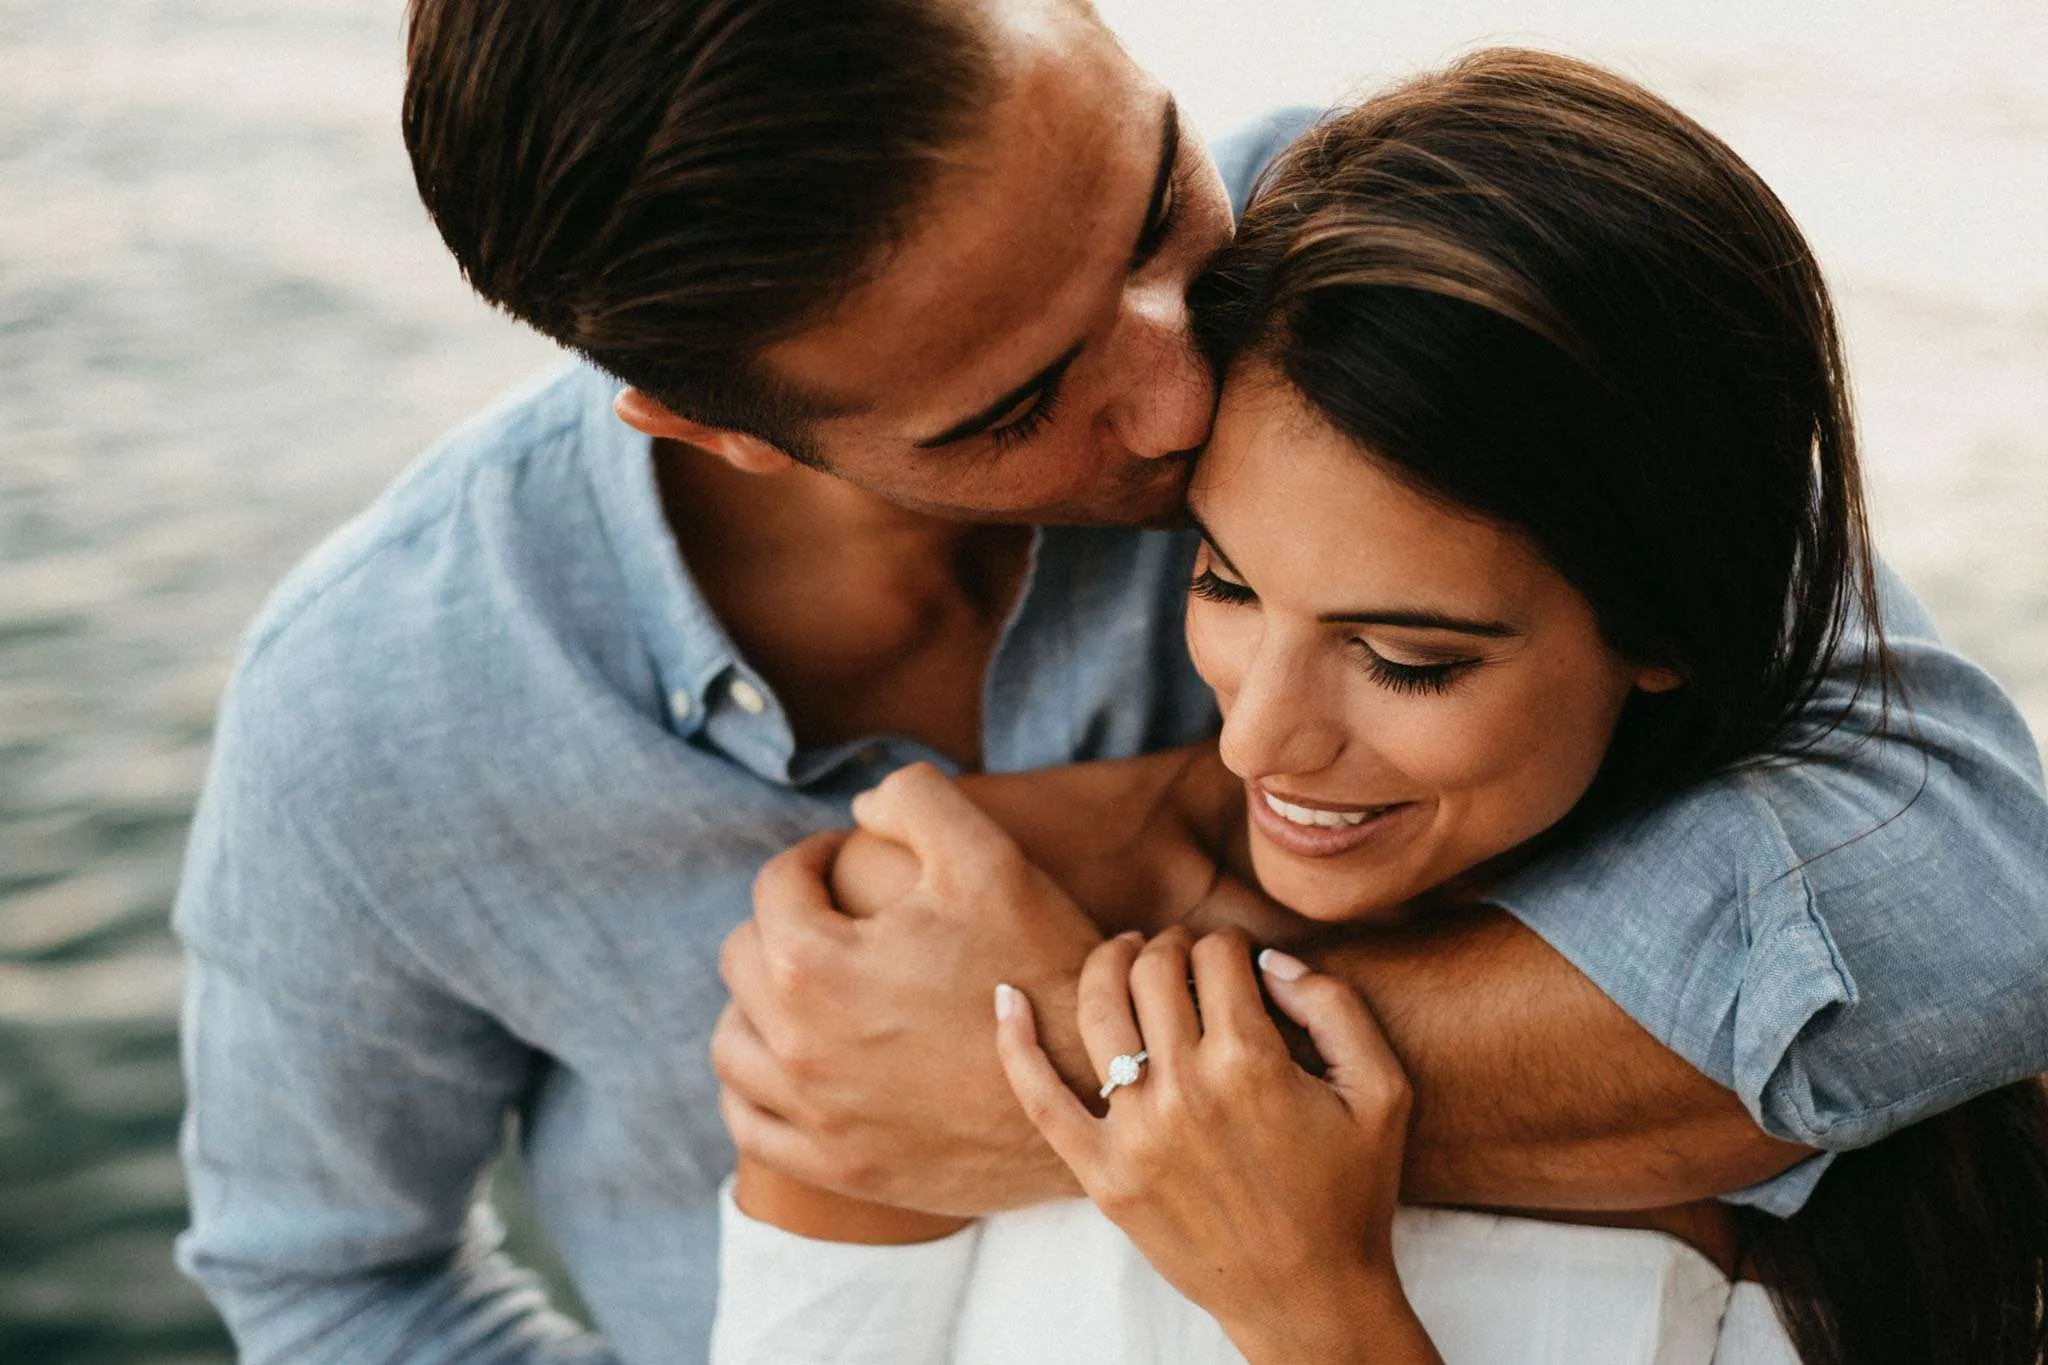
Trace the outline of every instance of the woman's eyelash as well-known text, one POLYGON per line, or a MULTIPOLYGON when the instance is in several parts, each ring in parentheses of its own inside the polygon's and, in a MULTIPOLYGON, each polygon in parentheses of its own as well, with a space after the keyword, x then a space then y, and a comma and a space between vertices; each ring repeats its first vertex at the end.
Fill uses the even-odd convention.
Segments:
MULTIPOLYGON (((1443 694, 1449 691, 1461 676, 1476 665, 1474 660, 1455 660, 1429 665, 1407 665, 1388 660, 1373 650, 1364 640, 1353 637, 1351 642, 1363 655, 1361 665, 1374 681, 1392 691, 1403 693, 1443 694)), ((1256 593, 1247 585, 1222 578, 1211 569, 1205 567, 1191 578, 1188 591, 1198 598, 1226 605, 1246 605, 1257 601, 1256 593)))
POLYGON ((1223 579, 1211 569, 1204 568, 1193 576, 1189 584, 1189 591, 1198 598, 1226 605, 1244 605, 1256 601, 1256 593, 1246 585, 1223 579))
POLYGON ((1004 426, 991 429, 987 434, 997 450, 1006 450, 1029 441, 1039 433, 1055 414, 1063 385, 1056 381, 1043 390, 1037 402, 1020 416, 1004 426))
POLYGON ((1364 653, 1363 667, 1374 681, 1395 692, 1438 694, 1448 692, 1462 674, 1473 666, 1472 661, 1456 661, 1427 665, 1405 665, 1385 659, 1362 640, 1352 640, 1364 653))

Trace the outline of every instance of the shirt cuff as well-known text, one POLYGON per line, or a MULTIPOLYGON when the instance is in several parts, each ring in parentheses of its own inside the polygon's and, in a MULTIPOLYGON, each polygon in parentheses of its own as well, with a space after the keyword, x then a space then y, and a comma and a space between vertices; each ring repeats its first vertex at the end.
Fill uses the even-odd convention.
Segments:
POLYGON ((1722 1203, 1754 1208, 1782 1219, 1790 1217, 1802 1208, 1832 1163, 1836 1153, 1821 1152, 1796 1164, 1772 1178, 1719 1196, 1722 1203))
POLYGON ((829 1242, 800 1236, 748 1216, 737 1207, 730 1178, 720 1190, 721 1245, 718 1307, 712 1335, 711 1365, 946 1365, 958 1311, 980 1236, 979 1222, 934 1242, 883 1246, 829 1242))

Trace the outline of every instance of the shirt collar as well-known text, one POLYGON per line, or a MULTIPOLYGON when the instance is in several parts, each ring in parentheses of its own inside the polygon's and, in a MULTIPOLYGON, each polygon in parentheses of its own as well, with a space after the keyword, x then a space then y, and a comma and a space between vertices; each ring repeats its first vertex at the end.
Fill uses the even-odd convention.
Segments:
POLYGON ((795 744, 788 722, 767 683, 744 662, 683 563, 662 508, 654 470, 651 438, 620 421, 611 406, 622 385, 594 367, 584 366, 589 398, 584 406, 581 441, 601 518, 659 683, 669 726, 684 739, 702 737, 771 782, 788 782, 795 744))

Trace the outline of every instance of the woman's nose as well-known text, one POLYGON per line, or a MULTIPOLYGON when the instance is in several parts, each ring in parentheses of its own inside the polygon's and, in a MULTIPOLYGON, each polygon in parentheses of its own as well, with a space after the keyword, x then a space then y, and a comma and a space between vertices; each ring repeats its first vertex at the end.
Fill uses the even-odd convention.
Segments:
POLYGON ((1319 685, 1301 660, 1274 646, 1269 636, 1243 674, 1227 706, 1219 742, 1220 757, 1231 771, 1248 780, 1313 774, 1333 765, 1345 746, 1345 733, 1340 719, 1331 709, 1332 690, 1319 685))
POLYGON ((1201 446, 1208 438, 1216 401, 1215 377, 1195 342, 1184 291, 1172 281, 1161 281, 1129 292, 1114 340, 1121 363, 1119 378, 1121 393, 1111 411, 1114 429, 1123 446, 1140 457, 1155 458, 1183 453, 1201 446))

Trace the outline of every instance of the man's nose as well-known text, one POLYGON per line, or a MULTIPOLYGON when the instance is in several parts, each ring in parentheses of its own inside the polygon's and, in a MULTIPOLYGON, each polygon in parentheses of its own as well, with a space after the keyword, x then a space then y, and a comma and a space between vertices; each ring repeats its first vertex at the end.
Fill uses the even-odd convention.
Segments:
POLYGON ((1345 732, 1338 717, 1329 712, 1327 688, 1320 686, 1301 658, 1268 634, 1243 674, 1226 713, 1219 740, 1219 755, 1231 771, 1250 780, 1317 774, 1335 762, 1345 745, 1345 732))
POLYGON ((1122 391, 1111 413, 1117 435, 1126 448, 1140 457, 1153 458, 1180 454, 1197 448, 1208 439, 1216 402, 1216 379, 1195 343, 1184 291, 1167 281, 1130 293, 1115 341, 1124 363, 1120 376, 1122 391))

